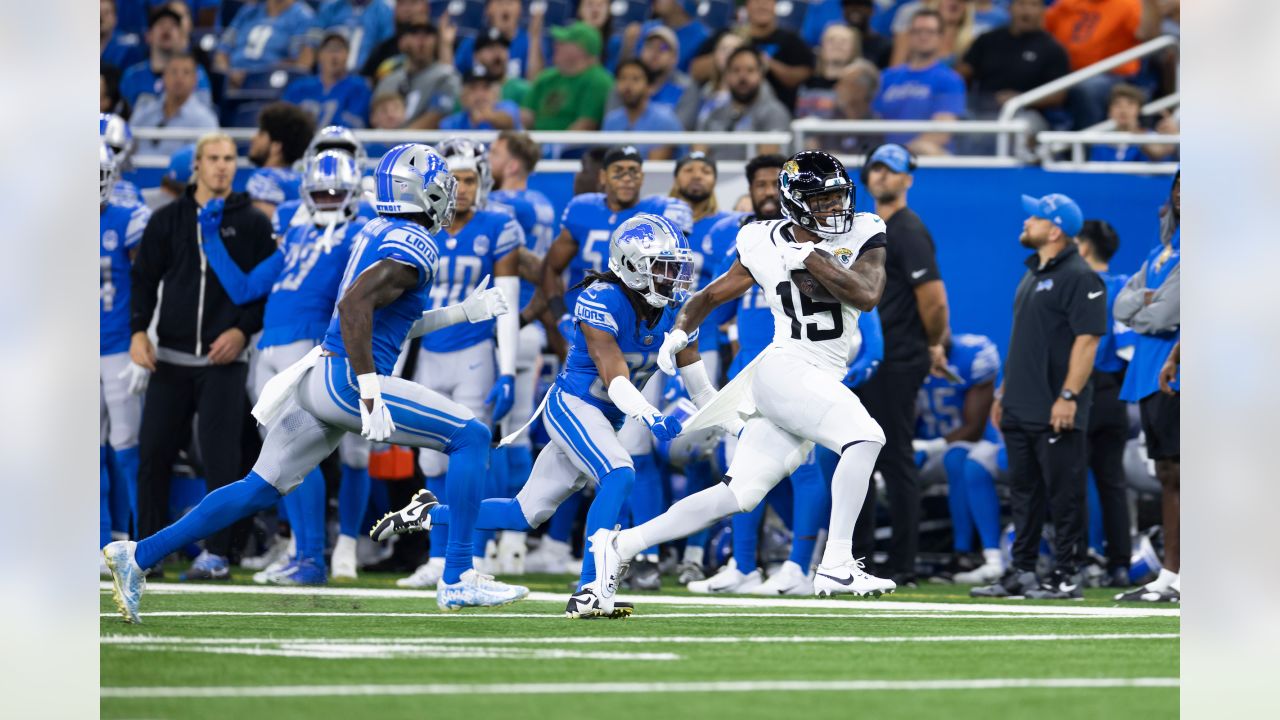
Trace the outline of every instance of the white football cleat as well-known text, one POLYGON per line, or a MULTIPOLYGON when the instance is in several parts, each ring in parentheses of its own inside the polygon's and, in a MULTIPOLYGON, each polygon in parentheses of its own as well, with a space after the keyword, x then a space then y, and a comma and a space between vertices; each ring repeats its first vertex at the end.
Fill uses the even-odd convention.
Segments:
POLYGON ((242 559, 239 565, 243 568, 257 571, 272 567, 278 569, 288 563, 289 558, 296 554, 296 539, 291 536, 288 540, 276 534, 269 546, 259 555, 242 559))
POLYGON ((896 584, 893 580, 880 578, 865 572, 861 559, 856 559, 834 566, 818 565, 813 581, 815 595, 822 597, 840 594, 851 594, 857 596, 873 595, 878 597, 882 594, 891 593, 896 589, 896 584))
POLYGON ((397 587, 416 588, 429 588, 434 587, 440 582, 444 569, 444 558, 430 558, 427 563, 420 565, 410 577, 397 579, 396 583, 397 587))
POLYGON ((112 576, 113 586, 113 601, 127 623, 141 623, 138 609, 141 597, 145 589, 145 573, 135 560, 135 555, 137 543, 132 541, 116 541, 104 546, 102 553, 112 576))
POLYGON ((336 580, 352 580, 357 579, 357 542, 356 538, 340 534, 337 539, 330 559, 331 577, 336 580))
POLYGON ((437 589, 436 596, 438 608, 444 611, 455 611, 467 607, 498 607, 518 601, 529 594, 529 589, 523 586, 511 585, 496 580, 491 576, 482 574, 471 568, 463 573, 458 583, 447 584, 441 581, 437 589))
POLYGON ((616 539, 619 533, 618 529, 610 530, 601 527, 588 538, 588 548, 595 566, 596 573, 595 590, 598 601, 598 610, 600 615, 613 616, 620 580, 628 564, 616 547, 616 539))
POLYGON ((988 585, 996 582, 1004 575, 1005 569, 1003 562, 988 562, 972 570, 958 573, 953 576, 953 583, 963 585, 988 585))
POLYGON ((255 584, 273 584, 276 578, 294 563, 295 558, 292 554, 280 556, 268 566, 261 570, 253 574, 252 579, 255 584))
POLYGON ((572 560, 572 549, 569 543, 556 540, 544 534, 539 546, 528 552, 524 559, 524 568, 526 573, 565 574, 569 572, 569 567, 572 560))
POLYGON ((416 492, 407 505, 399 510, 389 512, 382 517, 369 532, 369 537, 375 541, 384 541, 395 535, 426 531, 430 530, 432 524, 430 510, 440 504, 435 495, 428 490, 423 489, 416 492))
POLYGON ((105 557, 100 549, 99 560, 100 558, 100 578, 111 578, 111 572, 106 562, 105 557))
POLYGON ((814 591, 813 580, 801 568, 798 564, 788 560, 773 574, 757 587, 748 592, 757 595, 780 596, 784 595, 801 596, 813 595, 814 591))
POLYGON ((709 579, 691 581, 686 587, 691 593, 702 594, 750 593, 763 584, 763 575, 759 568, 747 574, 742 573, 732 564, 727 564, 709 579))
POLYGON ((515 531, 503 531, 499 537, 497 552, 497 563, 499 572, 504 575, 523 575, 525 571, 525 558, 527 550, 526 541, 526 533, 515 531))

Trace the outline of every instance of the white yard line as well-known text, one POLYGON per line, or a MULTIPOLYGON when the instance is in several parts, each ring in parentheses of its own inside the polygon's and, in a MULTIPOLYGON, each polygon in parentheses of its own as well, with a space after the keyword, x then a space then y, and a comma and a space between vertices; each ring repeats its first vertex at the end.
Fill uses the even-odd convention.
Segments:
MULTIPOLYGON (((1156 616, 1179 617, 1179 608, 1151 607, 1101 607, 1054 605, 1023 605, 1004 603, 951 603, 842 599, 701 596, 635 595, 623 598, 637 602, 638 606, 663 605, 720 608, 767 608, 816 609, 958 612, 1036 615, 1076 615, 1092 617, 1149 617, 1156 616)), ((148 586, 148 594, 227 594, 326 597, 403 599, 434 600, 434 591, 424 591, 369 588, 295 587, 154 583, 148 586)), ((567 593, 531 592, 527 600, 564 603, 567 593)), ((111 583, 100 583, 100 589, 110 591, 111 583)))
MULTIPOLYGON (((1038 620, 1046 619, 1077 620, 1125 619, 1114 616, 1094 617, 1083 615, 964 613, 868 611, 870 612, 816 613, 716 612, 701 612, 643 613, 630 617, 628 621, 661 619, 724 618, 746 619, 751 618, 793 618, 830 620, 893 619, 963 620, 968 619, 1015 619, 1038 620)), ((471 614, 400 612, 287 611, 156 611, 143 613, 144 617, 220 617, 371 618, 394 618, 469 621, 500 619, 525 619, 564 620, 563 615, 556 613, 510 613, 492 612, 471 614)), ((119 612, 101 612, 99 618, 120 618, 119 612)))
POLYGON ((697 693, 771 692, 917 691, 1037 689, 1168 688, 1180 687, 1180 679, 1172 677, 1147 677, 1143 678, 994 678, 927 680, 753 681, 616 683, 430 684, 402 685, 380 684, 352 685, 219 686, 201 687, 103 687, 100 696, 106 699, 208 698, 259 698, 347 696, 494 695, 697 693))
POLYGON ((871 643, 944 643, 1011 642, 1044 641, 1155 640, 1180 639, 1177 633, 1102 633, 1098 634, 1014 634, 918 636, 752 636, 738 637, 716 636, 646 636, 590 637, 579 636, 523 638, 497 637, 358 638, 200 638, 142 635, 108 635, 100 638, 100 643, 108 645, 261 645, 322 645, 335 644, 383 646, 388 645, 472 645, 476 646, 636 644, 822 644, 871 643))

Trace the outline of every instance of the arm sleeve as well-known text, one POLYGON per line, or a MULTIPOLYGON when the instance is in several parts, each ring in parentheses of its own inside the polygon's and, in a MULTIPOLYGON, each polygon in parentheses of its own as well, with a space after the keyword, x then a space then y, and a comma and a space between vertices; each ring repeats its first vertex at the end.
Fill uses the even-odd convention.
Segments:
POLYGON ((495 286, 503 292, 513 310, 496 317, 497 351, 497 362, 499 375, 515 375, 517 359, 519 329, 520 331, 518 306, 519 302, 519 278, 514 276, 495 277, 495 286))
POLYGON ((1134 315, 1144 306, 1143 297, 1145 291, 1147 266, 1145 262, 1137 272, 1131 276, 1117 296, 1113 305, 1113 314, 1116 320, 1127 325, 1131 325, 1134 315))
POLYGON ((1075 335, 1091 335, 1102 336, 1107 333, 1106 288, 1101 278, 1091 272, 1086 276, 1080 276, 1066 295, 1068 324, 1075 335))
POLYGON ((906 274, 910 285, 914 288, 926 282, 942 279, 937 263, 934 245, 928 231, 920 224, 916 224, 904 232, 894 236, 894 252, 890 255, 895 256, 906 274))
POLYGON ((130 333, 148 331, 157 305, 157 288, 169 262, 169 244, 168 220, 172 213, 164 213, 152 217, 145 228, 138 246, 138 251, 130 270, 131 291, 130 308, 130 333))
POLYGON ((702 408, 714 398, 716 392, 709 378, 704 362, 700 358, 698 361, 679 368, 680 376, 690 397, 698 408, 702 408))
POLYGON ((221 238, 216 236, 212 239, 205 240, 203 248, 209 265, 233 302, 238 305, 244 305, 263 298, 268 294, 284 266, 284 253, 278 249, 273 254, 253 268, 249 273, 245 273, 230 256, 221 238))
MULTIPOLYGON (((242 232, 248 237, 238 248, 236 263, 241 269, 254 267, 270 258, 278 250, 273 238, 270 220, 259 211, 253 208, 247 208, 248 220, 242 223, 242 232)), ((238 319, 235 324, 248 338, 262 329, 265 309, 265 300, 260 299, 240 306, 238 319)))
POLYGON ((1127 323, 1134 331, 1144 334, 1155 334, 1173 332, 1179 329, 1180 323, 1180 266, 1173 269, 1161 285, 1154 293, 1152 302, 1139 308, 1127 323))

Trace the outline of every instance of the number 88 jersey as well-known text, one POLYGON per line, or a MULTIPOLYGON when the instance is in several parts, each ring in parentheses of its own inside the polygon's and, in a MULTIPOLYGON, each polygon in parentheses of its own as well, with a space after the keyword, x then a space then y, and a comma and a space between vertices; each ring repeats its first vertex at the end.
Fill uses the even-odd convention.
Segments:
MULTIPOLYGON (((795 349, 817 366, 844 374, 850 360, 856 356, 861 340, 858 324, 860 313, 855 307, 835 302, 823 302, 804 296, 791 280, 790 272, 785 268, 782 250, 786 243, 794 243, 794 225, 789 219, 748 223, 737 235, 738 259, 751 274, 764 293, 774 319, 774 345, 795 349)), ((885 246, 885 224, 876 214, 856 213, 851 231, 832 239, 824 239, 816 246, 834 256, 843 267, 848 268, 866 251, 885 246)))

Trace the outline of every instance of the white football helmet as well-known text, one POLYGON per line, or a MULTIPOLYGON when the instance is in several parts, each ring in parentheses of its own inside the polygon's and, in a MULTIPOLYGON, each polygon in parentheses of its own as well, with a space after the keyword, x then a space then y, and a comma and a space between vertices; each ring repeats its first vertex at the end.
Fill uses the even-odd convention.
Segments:
POLYGON ((455 207, 456 180, 449 171, 443 158, 428 145, 408 142, 394 147, 383 156, 374 173, 375 195, 375 209, 379 214, 390 215, 426 214, 427 221, 424 225, 429 233, 433 234, 452 224, 455 207))
POLYGON ((341 150, 324 150, 310 160, 303 174, 300 188, 303 202, 309 210, 314 224, 323 226, 347 221, 354 215, 359 201, 360 176, 354 157, 341 150))
POLYGON ((488 194, 492 190, 493 179, 488 157, 488 149, 485 144, 462 138, 450 138, 438 144, 438 151, 445 160, 450 171, 467 170, 475 171, 478 176, 478 186, 474 206, 477 210, 486 206, 488 194))
POLYGON ((128 159, 134 147, 134 141, 128 122, 119 115, 112 113, 101 113, 99 117, 100 138, 114 153, 117 170, 124 169, 128 159))
POLYGON ((303 159, 304 167, 309 167, 314 157, 327 150, 339 150, 345 152, 354 158, 358 170, 362 171, 367 163, 367 153, 364 146, 349 128, 337 125, 331 125, 323 128, 316 133, 307 149, 303 159))
POLYGON ((626 286, 641 294, 650 305, 658 308, 685 300, 693 280, 693 255, 686 238, 671 220, 657 215, 642 213, 622 223, 614 232, 610 240, 609 269, 621 279, 626 286))
POLYGON ((100 143, 100 204, 104 205, 108 203, 115 182, 117 167, 114 152, 104 143, 100 143))

